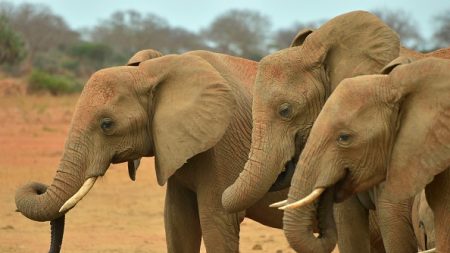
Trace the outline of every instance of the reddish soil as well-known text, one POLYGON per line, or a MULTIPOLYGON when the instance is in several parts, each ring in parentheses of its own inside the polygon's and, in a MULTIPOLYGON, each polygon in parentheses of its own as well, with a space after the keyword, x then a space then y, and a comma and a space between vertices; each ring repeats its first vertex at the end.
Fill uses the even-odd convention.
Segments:
MULTIPOLYGON (((16 189, 27 182, 34 181, 50 184, 54 175, 61 155, 77 96, 64 96, 60 97, 15 95, 15 96, 0 96, 0 253, 19 252, 47 252, 49 244, 49 223, 33 222, 15 211, 14 194, 16 189)), ((152 159, 144 159, 137 175, 137 182, 129 180, 125 164, 111 166, 105 176, 97 182, 89 194, 73 209, 66 216, 66 230, 62 252, 100 252, 105 253, 136 252, 166 252, 163 218, 163 207, 165 188, 158 185, 155 176, 152 159)), ((284 253, 291 252, 282 231, 266 227, 250 220, 245 220, 241 226, 241 252, 271 252, 284 253)))

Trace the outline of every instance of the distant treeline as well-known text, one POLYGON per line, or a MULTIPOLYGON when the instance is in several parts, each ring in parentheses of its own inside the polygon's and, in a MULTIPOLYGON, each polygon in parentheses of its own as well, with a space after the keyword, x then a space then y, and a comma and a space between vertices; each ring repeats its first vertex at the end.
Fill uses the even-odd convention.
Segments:
MULTIPOLYGON (((216 17, 208 26, 196 33, 180 27, 171 26, 167 20, 152 13, 143 13, 134 10, 118 11, 106 19, 99 21, 96 25, 79 30, 73 30, 63 18, 44 5, 24 3, 19 5, 8 2, 0 2, 0 63, 4 72, 14 75, 27 75, 38 90, 54 79, 57 80, 52 85, 57 87, 62 81, 69 91, 76 91, 93 72, 104 67, 125 64, 129 57, 141 49, 152 48, 164 53, 180 53, 191 50, 205 49, 257 60, 271 52, 288 47, 295 34, 302 28, 316 28, 326 20, 310 21, 299 20, 288 27, 276 30, 271 29, 271 20, 263 14, 253 10, 229 10, 216 17), (41 80, 42 84, 35 80, 41 80)), ((406 12, 399 10, 380 9, 372 11, 399 33, 403 44, 411 48, 422 51, 432 50, 436 48, 450 46, 450 9, 436 14, 433 20, 434 32, 430 42, 425 40, 417 26, 417 22, 406 12)))

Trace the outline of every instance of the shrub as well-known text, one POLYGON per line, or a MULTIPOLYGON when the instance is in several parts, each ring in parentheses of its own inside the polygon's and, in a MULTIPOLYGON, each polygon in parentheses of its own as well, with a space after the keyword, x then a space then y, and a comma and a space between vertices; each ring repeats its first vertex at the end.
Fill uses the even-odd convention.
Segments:
POLYGON ((27 53, 25 48, 25 44, 21 37, 11 28, 8 22, 4 16, 0 16, 0 64, 8 64, 12 65, 18 63, 24 59, 27 53))
POLYGON ((54 95, 68 94, 81 91, 82 86, 76 79, 69 76, 57 75, 51 74, 47 72, 40 70, 33 70, 30 76, 29 81, 29 85, 28 87, 30 92, 36 92, 47 91, 54 95))

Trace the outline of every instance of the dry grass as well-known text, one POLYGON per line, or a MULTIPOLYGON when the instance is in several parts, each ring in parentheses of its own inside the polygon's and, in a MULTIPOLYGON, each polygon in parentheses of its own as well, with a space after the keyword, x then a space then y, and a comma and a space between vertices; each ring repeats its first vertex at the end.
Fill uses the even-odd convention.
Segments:
MULTIPOLYGON (((15 211, 14 193, 18 186, 31 181, 37 181, 49 184, 54 176, 64 146, 64 142, 78 95, 56 97, 48 96, 0 96, 0 253, 21 252, 43 252, 48 249, 49 237, 49 224, 30 221, 15 211)), ((163 207, 165 188, 157 185, 152 159, 144 159, 135 182, 130 181, 127 174, 126 166, 122 165, 111 166, 105 177, 98 181, 92 191, 66 216, 66 232, 62 252, 166 252, 163 218, 163 207)), ((246 219, 242 225, 241 238, 241 252, 291 252, 281 230, 268 228, 246 219)))

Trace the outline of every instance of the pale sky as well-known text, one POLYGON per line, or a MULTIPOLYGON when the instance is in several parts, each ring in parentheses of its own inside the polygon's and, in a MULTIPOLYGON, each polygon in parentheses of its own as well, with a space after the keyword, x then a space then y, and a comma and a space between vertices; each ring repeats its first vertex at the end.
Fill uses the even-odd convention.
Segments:
POLYGON ((417 22, 417 27, 425 37, 429 38, 432 33, 432 17, 450 8, 450 0, 382 0, 378 1, 372 0, 258 0, 137 0, 13 0, 14 3, 28 2, 46 4, 57 14, 63 16, 72 28, 77 29, 94 25, 100 20, 108 17, 115 11, 132 9, 144 13, 152 13, 164 18, 173 26, 179 26, 195 32, 207 26, 219 14, 232 8, 257 10, 266 15, 271 19, 273 29, 290 26, 296 21, 305 22, 331 18, 337 15, 354 10, 371 10, 379 8, 401 9, 411 14, 417 22))

